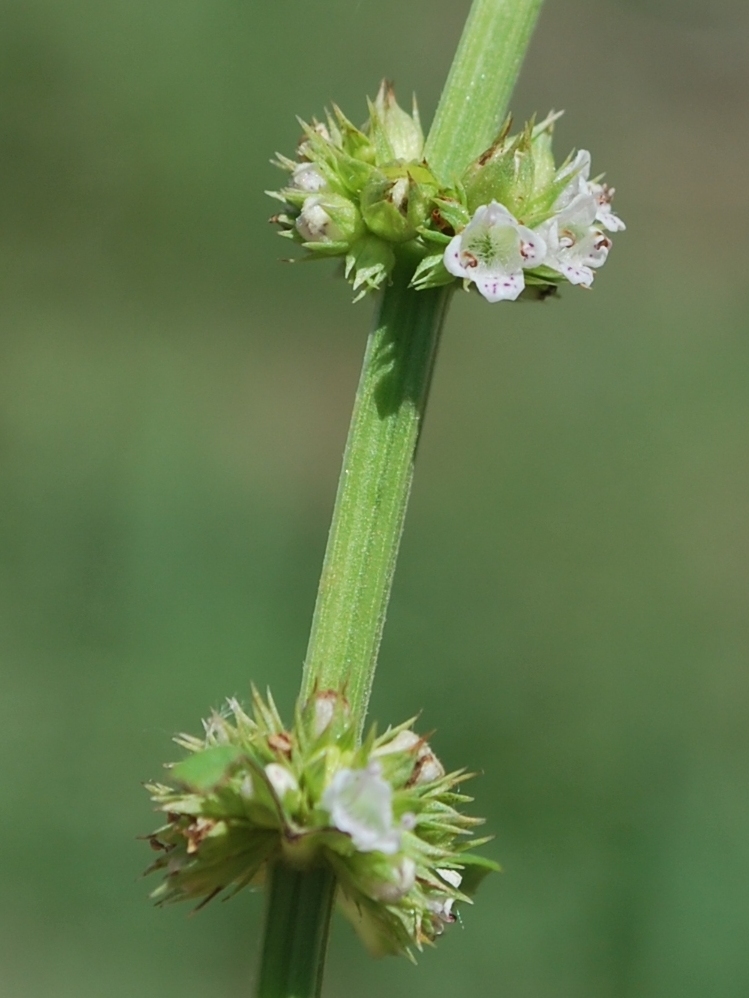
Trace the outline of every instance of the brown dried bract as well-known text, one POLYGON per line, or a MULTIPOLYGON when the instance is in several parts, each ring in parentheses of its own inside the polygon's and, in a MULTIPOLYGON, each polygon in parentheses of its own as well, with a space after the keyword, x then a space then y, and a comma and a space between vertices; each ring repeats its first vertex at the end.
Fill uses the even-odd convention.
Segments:
POLYGON ((188 841, 187 850, 187 854, 193 854, 197 852, 201 843, 210 833, 215 828, 217 823, 214 820, 201 817, 189 825, 182 833, 188 841))
POLYGON ((277 734, 273 734, 268 737, 268 743, 271 749, 287 758, 290 758, 293 746, 292 736, 287 732, 282 732, 277 734))

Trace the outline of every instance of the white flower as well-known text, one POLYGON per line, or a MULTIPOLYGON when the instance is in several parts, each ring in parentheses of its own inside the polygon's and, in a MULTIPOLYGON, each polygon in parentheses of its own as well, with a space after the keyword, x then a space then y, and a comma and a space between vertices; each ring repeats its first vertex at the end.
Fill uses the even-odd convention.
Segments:
POLYGON ((334 717, 336 706, 339 700, 339 694, 334 691, 327 691, 316 695, 314 699, 314 731, 315 737, 319 737, 327 729, 334 717))
POLYGON ((344 768, 338 771, 322 796, 321 805, 330 815, 332 824, 341 831, 350 835, 354 845, 361 852, 377 851, 392 855, 399 851, 401 835, 399 830, 393 826, 392 789, 391 784, 382 778, 380 766, 375 763, 364 769, 355 770, 344 768))
POLYGON ((594 269, 602 266, 606 261, 612 242, 595 223, 597 211, 596 200, 590 192, 580 191, 566 206, 540 227, 547 245, 547 255, 544 261, 546 266, 561 273, 573 285, 591 286, 594 278, 594 269))
POLYGON ((474 282, 480 293, 489 301, 516 300, 525 287, 523 268, 535 267, 543 263, 547 247, 540 234, 520 224, 505 206, 493 201, 488 205, 480 206, 465 229, 451 240, 444 253, 444 265, 451 274, 474 282))
POLYGON ((570 182, 555 202, 555 211, 559 212, 568 207, 575 198, 581 194, 588 194, 594 198, 596 205, 595 220, 608 230, 613 232, 626 230, 626 225, 613 211, 611 205, 615 190, 607 185, 590 181, 591 156, 588 150, 579 150, 573 161, 560 172, 559 179, 570 176, 570 182))
POLYGON ((292 174, 290 186, 299 190, 314 193, 323 190, 327 187, 327 181, 316 165, 308 162, 306 163, 300 163, 295 166, 292 174))
POLYGON ((605 184, 593 183, 589 183, 589 189, 596 201, 597 207, 596 220, 600 222, 606 229, 612 232, 623 231, 627 228, 625 224, 613 211, 611 205, 612 199, 615 193, 615 189, 605 184))
POLYGON ((557 180, 564 180, 569 178, 567 185, 557 199, 554 206, 555 211, 560 211, 569 206, 576 196, 582 193, 589 193, 589 178, 591 167, 591 153, 586 150, 579 150, 573 160, 560 170, 557 180))
POLYGON ((407 752, 413 749, 424 740, 412 730, 406 729, 401 731, 390 741, 375 749, 372 754, 376 757, 401 752, 407 752))
MULTIPOLYGON (((440 899, 431 898, 427 900, 427 906, 430 911, 446 924, 450 924, 456 922, 456 917, 451 910, 454 903, 454 898, 440 899)), ((441 928, 437 931, 441 934, 441 928)))
POLYGON ((451 885, 451 886, 457 890, 459 888, 462 881, 462 876, 457 870, 444 868, 436 868, 436 871, 444 881, 451 885))
POLYGON ((415 884, 416 874, 416 864, 410 857, 403 857, 392 869, 392 878, 387 881, 378 881, 369 885, 369 894, 376 900, 389 904, 396 904, 408 893, 415 884))
POLYGON ((283 765, 276 763, 271 763, 265 766, 265 773, 278 799, 282 801, 287 793, 298 791, 299 787, 294 775, 283 765))
POLYGON ((334 242, 343 239, 343 232, 336 224, 323 206, 321 197, 311 196, 305 200, 300 214, 295 223, 297 230, 306 242, 334 242))

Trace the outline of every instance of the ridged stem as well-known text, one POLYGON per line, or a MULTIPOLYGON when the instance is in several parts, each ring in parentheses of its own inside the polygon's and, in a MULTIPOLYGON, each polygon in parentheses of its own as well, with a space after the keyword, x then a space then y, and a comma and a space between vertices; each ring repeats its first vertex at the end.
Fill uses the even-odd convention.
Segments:
POLYGON ((543 0, 474 0, 426 143, 425 156, 431 168, 447 183, 460 176, 466 167, 491 145, 506 117, 513 92, 531 36, 540 12, 543 0))
MULTIPOLYGON (((451 293, 450 287, 417 292, 408 287, 415 263, 402 258, 380 300, 368 342, 351 422, 303 672, 301 697, 308 697, 316 688, 344 690, 361 731, 366 714, 413 475, 415 457, 426 408, 439 339, 451 293)), ((440 176, 450 181, 492 142, 505 113, 543 0, 474 0, 426 147, 427 161, 440 176)), ((319 998, 335 884, 332 875, 322 867, 300 872, 278 863, 272 871, 257 998, 319 998)))
POLYGON ((319 998, 321 986, 335 884, 332 872, 322 866, 306 871, 300 871, 278 862, 271 870, 269 895, 257 998, 319 998))
POLYGON ((391 284, 381 297, 372 333, 369 337, 355 402, 304 667, 302 697, 308 697, 315 688, 343 690, 361 729, 367 708, 411 485, 416 449, 425 411, 437 347, 450 293, 446 288, 417 292, 407 286, 413 273, 413 263, 405 260, 396 267, 391 284))

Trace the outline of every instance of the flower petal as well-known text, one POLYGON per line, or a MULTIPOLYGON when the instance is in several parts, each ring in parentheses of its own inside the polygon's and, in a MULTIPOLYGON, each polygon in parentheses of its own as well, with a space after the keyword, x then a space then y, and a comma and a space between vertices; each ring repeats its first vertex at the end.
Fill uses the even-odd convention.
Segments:
POLYGON ((571 284, 589 287, 592 285, 595 275, 593 270, 586 266, 561 262, 553 267, 564 275, 571 284))
POLYGON ((452 274, 457 277, 469 277, 469 273, 463 265, 461 259, 461 250, 462 234, 458 234, 453 238, 445 249, 443 260, 445 268, 452 274))
POLYGON ((400 850, 401 832, 393 827, 392 792, 391 784, 382 778, 378 767, 371 765, 366 769, 356 770, 345 768, 339 770, 322 796, 321 805, 330 815, 332 823, 337 829, 350 835, 354 846, 361 852, 377 851, 392 855, 400 850))
POLYGON ((491 273, 484 272, 475 276, 474 280, 479 291, 486 300, 492 303, 504 300, 515 301, 525 288, 525 281, 521 270, 513 274, 491 273))
POLYGON ((520 238, 520 253, 522 260, 522 267, 527 269, 539 266, 543 261, 547 252, 547 245, 542 235, 538 231, 532 230, 524 226, 518 226, 518 231, 520 238))

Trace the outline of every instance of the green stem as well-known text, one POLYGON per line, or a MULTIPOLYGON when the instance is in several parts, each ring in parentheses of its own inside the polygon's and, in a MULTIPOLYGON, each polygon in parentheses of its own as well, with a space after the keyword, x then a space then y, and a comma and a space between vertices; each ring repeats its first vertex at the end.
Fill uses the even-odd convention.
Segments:
POLYGON ((257 998, 319 998, 335 887, 334 875, 324 866, 305 871, 300 871, 279 863, 272 868, 266 924, 257 994, 257 998))
MULTIPOLYGON (((415 263, 404 258, 395 269, 392 283, 381 296, 373 331, 369 337, 349 432, 303 674, 301 696, 306 699, 316 688, 344 690, 360 730, 364 723, 410 490, 416 451, 423 422, 440 335, 451 294, 450 287, 417 292, 408 287, 415 263)), ((492 142, 504 116, 542 0, 475 0, 426 145, 426 159, 438 174, 449 179, 460 172, 492 142)), ((322 868, 301 872, 277 863, 273 870, 257 998, 319 998, 335 883, 331 874, 322 868)))
POLYGON ((474 0, 426 144, 425 157, 433 170, 448 182, 461 175, 465 168, 492 144, 504 119, 543 0, 474 0))
POLYGON ((438 341, 450 294, 446 288, 417 292, 407 286, 414 270, 411 261, 398 264, 391 284, 381 298, 374 328, 369 338, 353 412, 304 669, 302 697, 308 697, 315 688, 344 690, 360 728, 364 722, 413 475, 414 458, 426 406, 438 341))

